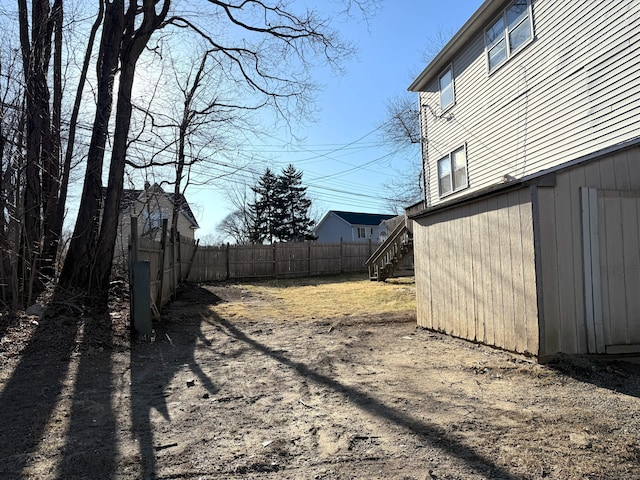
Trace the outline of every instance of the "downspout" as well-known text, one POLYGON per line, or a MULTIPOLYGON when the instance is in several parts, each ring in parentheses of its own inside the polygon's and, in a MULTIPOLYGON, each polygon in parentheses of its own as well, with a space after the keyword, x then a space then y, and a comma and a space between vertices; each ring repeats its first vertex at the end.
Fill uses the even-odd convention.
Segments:
POLYGON ((420 111, 419 117, 420 121, 420 127, 421 135, 420 139, 421 151, 422 167, 424 203, 423 207, 426 208, 430 205, 429 181, 430 177, 428 170, 429 166, 428 159, 428 147, 427 126, 426 117, 423 113, 424 109, 428 105, 423 105, 422 102, 421 93, 419 93, 420 111))

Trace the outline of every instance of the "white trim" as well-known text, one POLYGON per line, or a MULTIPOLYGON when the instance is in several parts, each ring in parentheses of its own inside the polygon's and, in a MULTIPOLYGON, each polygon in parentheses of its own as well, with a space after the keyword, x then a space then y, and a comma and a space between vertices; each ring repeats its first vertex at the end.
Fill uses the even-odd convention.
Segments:
POLYGON ((440 199, 445 198, 469 187, 469 173, 467 151, 467 147, 466 142, 453 149, 445 155, 439 158, 436 162, 436 172, 438 184, 438 193, 440 199), (452 155, 460 150, 464 151, 465 169, 465 182, 460 185, 455 185, 455 172, 452 155), (451 182, 451 190, 444 193, 443 194, 441 186, 440 169, 439 170, 440 162, 447 158, 449 162, 451 182))
POLYGON ((455 80, 453 68, 453 64, 449 64, 446 69, 444 69, 438 77, 439 104, 441 113, 443 113, 451 108, 456 104, 455 85, 455 80), (443 91, 441 83, 441 80, 448 72, 451 78, 450 82, 451 96, 451 102, 446 105, 442 105, 442 95, 443 91))
POLYGON ((515 28, 510 30, 507 20, 507 12, 518 0, 514 0, 505 7, 498 16, 494 17, 493 19, 483 31, 483 37, 485 48, 485 59, 488 76, 492 74, 499 69, 528 45, 533 42, 535 36, 534 31, 533 12, 531 0, 525 0, 527 3, 527 15, 525 19, 521 20, 515 28), (505 53, 505 58, 491 68, 489 58, 489 50, 487 42, 487 33, 492 26, 501 19, 503 22, 503 37, 505 53), (510 34, 524 22, 528 22, 530 35, 528 39, 518 46, 515 50, 511 50, 510 34))

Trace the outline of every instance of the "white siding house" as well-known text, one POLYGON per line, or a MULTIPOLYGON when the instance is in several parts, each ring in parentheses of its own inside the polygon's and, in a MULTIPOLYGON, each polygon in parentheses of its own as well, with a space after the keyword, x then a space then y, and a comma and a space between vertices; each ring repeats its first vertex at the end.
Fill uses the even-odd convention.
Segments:
POLYGON ((425 198, 414 215, 414 243, 419 324, 465 338, 544 358, 557 353, 620 353, 640 351, 640 302, 634 298, 633 289, 640 281, 640 1, 594 0, 586 3, 557 0, 487 0, 408 88, 419 93, 425 176, 425 198))
POLYGON ((124 189, 119 218, 115 254, 115 258, 123 258, 127 255, 131 232, 131 216, 138 216, 138 235, 154 240, 160 240, 163 220, 167 219, 170 229, 174 205, 179 206, 177 228, 179 234, 184 237, 193 240, 195 235, 195 231, 199 226, 191 209, 185 197, 180 194, 177 199, 175 194, 166 192, 157 184, 152 185, 146 184, 144 190, 130 189, 124 189))
POLYGON ((385 240, 388 233, 386 221, 394 218, 394 215, 388 214, 378 214, 338 211, 331 210, 322 218, 314 230, 313 233, 318 242, 333 243, 337 243, 342 241, 353 242, 380 242, 385 240))

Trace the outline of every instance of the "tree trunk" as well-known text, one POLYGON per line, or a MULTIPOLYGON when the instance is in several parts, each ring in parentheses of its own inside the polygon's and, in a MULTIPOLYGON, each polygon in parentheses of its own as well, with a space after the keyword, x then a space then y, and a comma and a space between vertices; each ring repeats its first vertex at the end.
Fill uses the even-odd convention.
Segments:
POLYGON ((101 297, 105 299, 108 289, 115 246, 122 193, 128 137, 132 110, 131 100, 136 64, 148 41, 151 36, 165 18, 170 4, 170 0, 165 0, 160 15, 155 15, 155 0, 144 0, 142 8, 143 18, 139 28, 135 28, 138 9, 137 1, 131 0, 126 16, 125 28, 120 53, 120 60, 121 68, 116 115, 116 121, 106 197, 104 203, 102 223, 97 248, 94 278, 101 297))
MULTIPOLYGON (((51 150, 45 157, 43 173, 43 223, 44 227, 43 238, 43 260, 41 274, 45 279, 53 279, 55 272, 55 265, 58 247, 63 224, 57 225, 57 214, 60 198, 61 119, 62 97, 62 33, 63 11, 62 0, 55 0, 51 13, 51 19, 54 35, 53 106, 49 145, 51 150)), ((60 206, 64 208, 64 204, 60 206)))
POLYGON ((42 254, 42 211, 46 195, 42 195, 49 187, 48 169, 54 152, 52 147, 49 101, 50 95, 47 81, 51 50, 52 23, 49 16, 49 0, 33 0, 31 8, 32 17, 31 38, 29 38, 29 29, 26 0, 18 0, 19 10, 20 34, 26 97, 26 150, 25 187, 23 201, 24 212, 20 256, 25 274, 23 279, 27 302, 31 301, 33 296, 42 289, 42 280, 39 276, 39 264, 42 254))
POLYGON ((95 284, 93 272, 95 267, 97 243, 102 201, 102 174, 106 141, 108 134, 108 124, 111 116, 114 81, 117 70, 124 25, 124 0, 106 3, 104 22, 98 59, 98 74, 96 114, 94 120, 80 205, 73 234, 65 260, 59 283, 62 288, 79 289, 90 295, 95 284))
POLYGON ((94 44, 97 33, 102 23, 104 15, 104 4, 101 0, 98 15, 92 27, 89 38, 77 89, 72 112, 69 123, 69 136, 63 164, 60 185, 59 200, 55 214, 54 228, 57 238, 61 239, 64 220, 65 210, 71 166, 74 151, 76 134, 76 127, 82 101, 82 95, 91 59, 94 44))

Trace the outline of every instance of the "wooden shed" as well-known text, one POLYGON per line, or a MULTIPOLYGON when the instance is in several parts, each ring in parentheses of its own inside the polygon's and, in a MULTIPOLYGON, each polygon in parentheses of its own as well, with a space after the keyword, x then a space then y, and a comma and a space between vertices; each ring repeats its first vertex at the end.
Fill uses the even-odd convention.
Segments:
POLYGON ((418 325, 466 339, 545 359, 559 352, 570 354, 615 354, 640 352, 640 172, 640 140, 634 140, 577 159, 531 176, 486 189, 464 199, 431 207, 411 216, 416 225, 414 229, 418 325))

